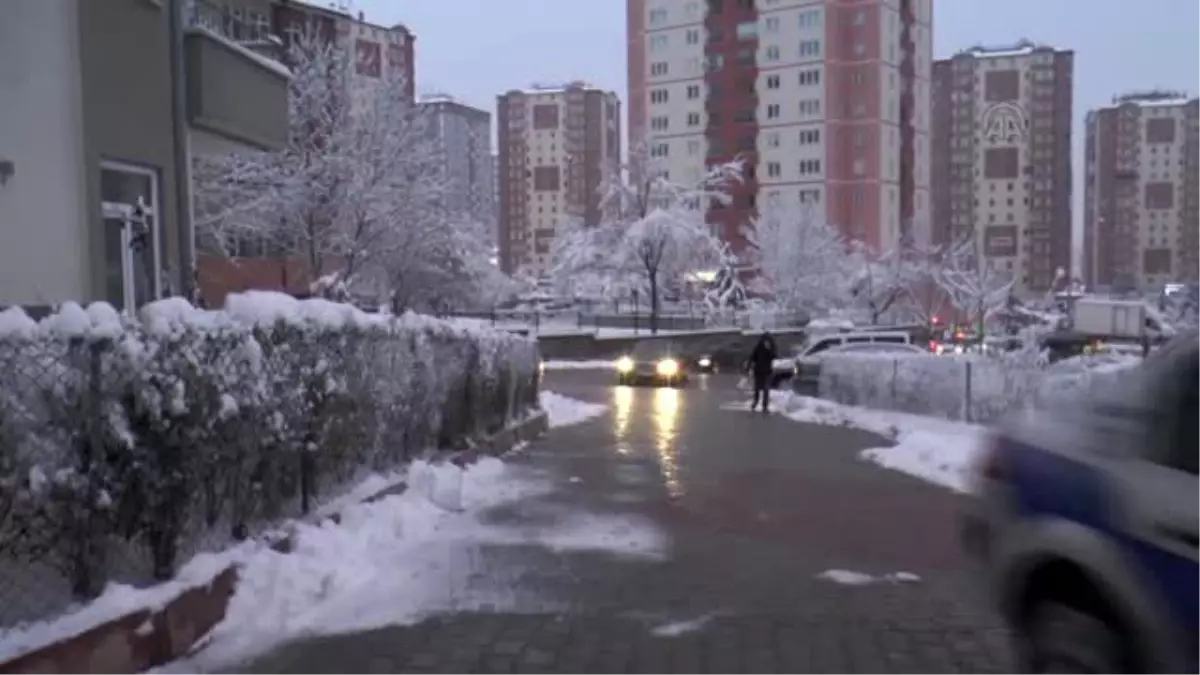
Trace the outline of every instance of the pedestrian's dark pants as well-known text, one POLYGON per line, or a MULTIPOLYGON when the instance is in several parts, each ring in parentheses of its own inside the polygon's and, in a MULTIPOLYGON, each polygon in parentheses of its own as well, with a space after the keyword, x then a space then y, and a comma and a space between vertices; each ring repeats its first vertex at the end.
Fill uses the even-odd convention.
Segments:
POLYGON ((769 411, 770 386, 770 374, 758 373, 754 373, 753 377, 754 395, 751 410, 755 410, 758 406, 761 399, 764 412, 769 411))

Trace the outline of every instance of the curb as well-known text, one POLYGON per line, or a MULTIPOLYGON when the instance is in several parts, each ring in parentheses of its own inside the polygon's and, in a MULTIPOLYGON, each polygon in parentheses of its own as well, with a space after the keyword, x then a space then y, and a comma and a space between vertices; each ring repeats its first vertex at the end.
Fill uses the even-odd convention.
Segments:
MULTIPOLYGON (((108 674, 140 672, 169 663, 190 653, 224 617, 237 586, 239 574, 235 564, 215 575, 208 583, 187 589, 158 609, 140 609, 100 624, 64 640, 47 645, 0 663, 0 675, 24 673, 85 673, 108 674)), ((548 430, 548 415, 540 410, 530 416, 485 438, 468 450, 451 454, 445 459, 463 468, 485 456, 500 456, 512 450, 519 444, 539 437, 548 430)), ((289 554, 297 547, 297 531, 292 527, 266 540, 267 545, 281 554, 289 554)), ((405 492, 407 485, 401 481, 363 499, 362 503, 370 503, 405 492)), ((323 516, 321 520, 341 524, 340 512, 323 516)))

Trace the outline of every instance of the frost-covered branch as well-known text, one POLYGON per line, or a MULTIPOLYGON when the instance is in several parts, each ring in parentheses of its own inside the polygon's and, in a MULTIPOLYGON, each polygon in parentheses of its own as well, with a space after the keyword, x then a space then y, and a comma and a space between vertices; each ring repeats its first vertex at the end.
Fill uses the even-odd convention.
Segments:
POLYGON ((790 311, 801 311, 817 316, 847 306, 851 299, 852 284, 856 281, 854 259, 848 254, 845 240, 837 229, 828 225, 810 208, 788 208, 769 202, 744 233, 762 286, 772 295, 779 306, 790 311))
POLYGON ((983 332, 983 325, 989 315, 1007 304, 1014 282, 1011 272, 998 270, 987 261, 981 250, 981 243, 972 235, 952 245, 943 252, 937 274, 938 285, 947 293, 955 307, 983 332))

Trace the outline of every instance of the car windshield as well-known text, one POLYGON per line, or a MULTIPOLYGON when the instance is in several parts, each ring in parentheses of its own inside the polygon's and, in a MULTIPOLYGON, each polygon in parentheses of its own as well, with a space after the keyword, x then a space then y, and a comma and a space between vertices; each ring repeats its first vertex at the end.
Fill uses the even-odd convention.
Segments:
POLYGON ((631 352, 634 359, 641 360, 655 360, 678 355, 678 351, 673 343, 655 340, 648 340, 636 343, 631 352))

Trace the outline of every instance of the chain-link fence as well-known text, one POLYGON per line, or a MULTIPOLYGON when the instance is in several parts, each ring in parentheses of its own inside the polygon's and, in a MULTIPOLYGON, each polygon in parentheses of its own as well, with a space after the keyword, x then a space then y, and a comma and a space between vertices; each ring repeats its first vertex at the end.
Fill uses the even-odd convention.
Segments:
POLYGON ((44 330, 0 335, 0 368, 7 382, 0 392, 0 627, 49 616, 78 601, 96 596, 109 581, 140 585, 170 578, 179 565, 198 552, 240 541, 286 519, 307 513, 368 472, 396 467, 427 447, 452 447, 499 428, 537 406, 538 369, 535 343, 517 336, 475 333, 414 317, 329 326, 283 322, 267 326, 212 319, 219 313, 206 313, 209 322, 156 327, 127 321, 122 330, 66 334, 44 330))
POLYGON ((1094 389, 1110 386, 1127 373, 1127 368, 1138 361, 1129 359, 1085 359, 1046 366, 1033 359, 920 355, 903 356, 857 354, 853 355, 830 355, 822 359, 817 395, 844 404, 933 416, 979 423, 992 422, 1013 411, 1030 406, 1051 405, 1078 397, 1094 389))

